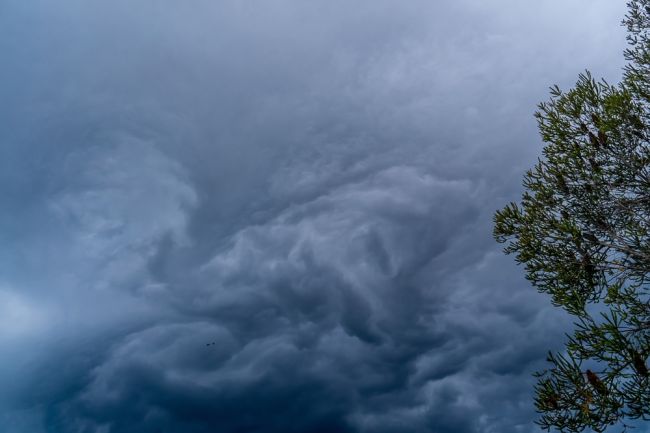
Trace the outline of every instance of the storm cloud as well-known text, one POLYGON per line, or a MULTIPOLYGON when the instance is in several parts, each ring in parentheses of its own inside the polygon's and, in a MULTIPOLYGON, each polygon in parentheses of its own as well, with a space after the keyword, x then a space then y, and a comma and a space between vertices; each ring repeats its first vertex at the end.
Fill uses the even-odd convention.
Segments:
POLYGON ((571 321, 525 283, 519 270, 491 239, 492 213, 520 195, 520 177, 541 151, 532 113, 554 82, 568 88, 585 67, 613 82, 620 77, 625 31, 618 25, 626 9, 623 2, 584 0, 524 2, 514 0, 370 1, 155 1, 0 1, 1 94, 0 163, 0 338, 4 350, 0 363, 0 428, 8 433, 244 433, 535 432, 531 372, 544 367, 545 352, 560 347, 571 321))

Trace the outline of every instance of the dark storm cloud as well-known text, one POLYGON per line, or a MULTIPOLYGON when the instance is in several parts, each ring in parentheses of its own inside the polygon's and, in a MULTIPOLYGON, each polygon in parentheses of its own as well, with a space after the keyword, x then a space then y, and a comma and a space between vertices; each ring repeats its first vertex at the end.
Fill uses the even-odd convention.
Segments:
POLYGON ((0 299, 3 347, 0 426, 7 432, 352 432, 532 432, 531 373, 566 330, 567 320, 530 289, 490 238, 492 211, 517 196, 520 175, 539 153, 531 111, 551 83, 569 84, 584 66, 616 79, 624 37, 617 24, 624 5, 578 0, 560 3, 452 1, 272 2, 200 1, 68 2, 6 2, 0 5, 0 42, 5 58, 0 74, 1 114, 9 126, 1 130, 0 193, 3 200, 0 299))

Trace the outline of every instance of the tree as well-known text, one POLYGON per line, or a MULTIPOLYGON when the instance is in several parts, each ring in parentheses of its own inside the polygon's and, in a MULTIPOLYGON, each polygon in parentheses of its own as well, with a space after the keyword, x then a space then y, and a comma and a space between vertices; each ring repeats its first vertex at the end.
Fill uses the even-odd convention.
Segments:
POLYGON ((647 362, 650 354, 650 0, 635 0, 628 3, 628 12, 623 22, 628 30, 627 64, 621 83, 614 85, 593 79, 589 73, 582 74, 573 89, 565 92, 552 86, 550 100, 540 104, 536 115, 541 136, 545 144, 542 159, 524 175, 524 191, 520 204, 512 203, 495 214, 494 235, 497 241, 506 244, 504 252, 516 255, 516 261, 525 266, 526 276, 539 291, 550 295, 553 304, 562 308, 575 317, 575 328, 562 353, 549 353, 549 370, 537 373, 536 406, 541 415, 538 422, 544 429, 578 433, 587 429, 602 433, 612 424, 628 429, 632 420, 650 420, 650 380, 647 362))

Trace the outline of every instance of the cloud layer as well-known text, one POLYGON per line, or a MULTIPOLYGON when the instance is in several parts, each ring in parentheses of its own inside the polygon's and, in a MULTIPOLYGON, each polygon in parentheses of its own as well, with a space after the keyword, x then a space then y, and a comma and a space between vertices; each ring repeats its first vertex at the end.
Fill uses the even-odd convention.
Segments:
POLYGON ((0 74, 0 94, 3 98, 0 170, 0 237, 0 336, 7 355, 1 360, 0 427, 9 433, 281 432, 285 433, 534 432, 530 373, 541 367, 546 350, 559 346, 569 321, 524 283, 518 270, 490 239, 492 212, 519 194, 520 175, 541 150, 531 113, 551 83, 569 86, 584 67, 613 80, 619 78, 624 35, 618 23, 625 6, 602 0, 535 3, 462 1, 261 2, 209 1, 22 2, 10 0, 0 5, 0 40, 6 60, 0 74))

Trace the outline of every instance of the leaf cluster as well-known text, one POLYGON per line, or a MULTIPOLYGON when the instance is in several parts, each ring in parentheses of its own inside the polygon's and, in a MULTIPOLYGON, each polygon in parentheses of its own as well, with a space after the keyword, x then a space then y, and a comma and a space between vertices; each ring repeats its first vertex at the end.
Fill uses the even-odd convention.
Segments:
POLYGON ((628 14, 623 22, 628 28, 629 47, 624 54, 628 61, 622 82, 615 85, 593 78, 589 72, 581 74, 574 88, 565 91, 553 86, 549 101, 540 104, 536 116, 541 136, 546 144, 541 158, 524 176, 524 193, 520 203, 511 203, 494 215, 496 241, 506 244, 504 252, 515 255, 517 262, 525 266, 526 276, 539 291, 549 294, 554 304, 576 317, 576 330, 569 338, 565 353, 548 355, 552 368, 538 374, 536 405, 542 415, 539 423, 543 428, 577 433, 588 428, 599 432, 614 424, 625 425, 629 419, 650 419, 650 380, 648 376, 647 360, 650 352, 650 215, 650 0, 636 0, 628 3, 628 14))

